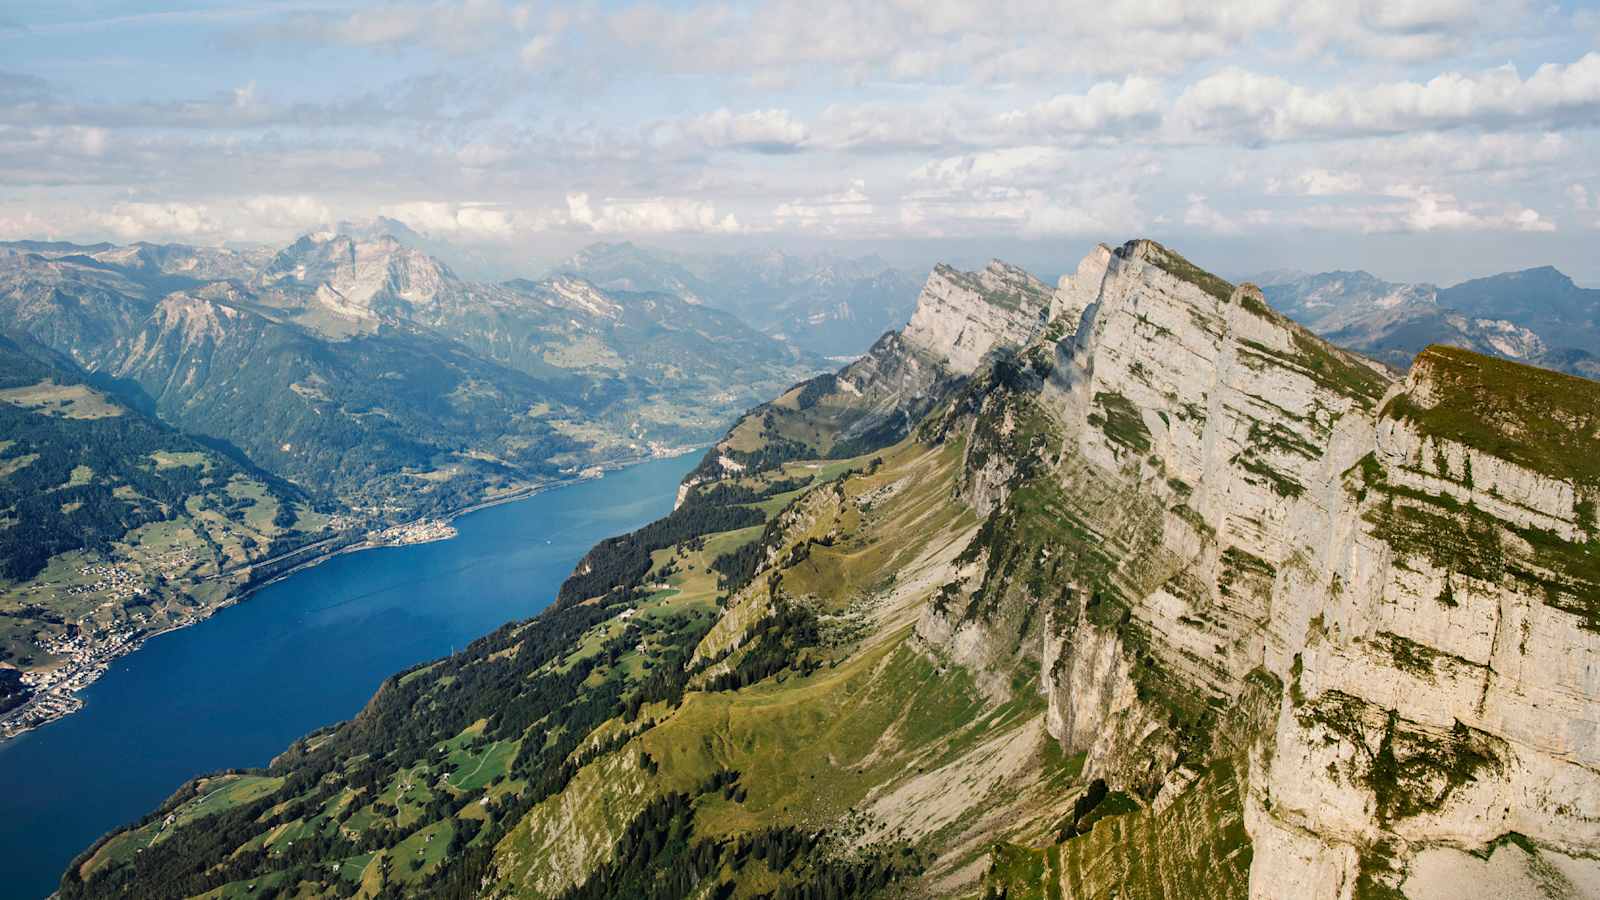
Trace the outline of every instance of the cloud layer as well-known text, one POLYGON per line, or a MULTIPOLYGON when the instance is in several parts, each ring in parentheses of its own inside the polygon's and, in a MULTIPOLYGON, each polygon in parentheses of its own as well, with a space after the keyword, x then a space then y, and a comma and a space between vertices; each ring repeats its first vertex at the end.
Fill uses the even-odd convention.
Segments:
POLYGON ((0 236, 269 242, 343 218, 387 214, 437 238, 533 252, 609 235, 876 241, 1121 238, 1137 231, 1216 241, 1299 234, 1356 245, 1386 234, 1443 242, 1474 233, 1520 240, 1589 234, 1600 224, 1600 18, 1560 6, 1456 0, 1154 0, 1130 5, 1063 0, 957 0, 551 3, 504 0, 409 0, 367 4, 288 2, 200 12, 152 7, 100 18, 43 5, 0 34, 0 236))

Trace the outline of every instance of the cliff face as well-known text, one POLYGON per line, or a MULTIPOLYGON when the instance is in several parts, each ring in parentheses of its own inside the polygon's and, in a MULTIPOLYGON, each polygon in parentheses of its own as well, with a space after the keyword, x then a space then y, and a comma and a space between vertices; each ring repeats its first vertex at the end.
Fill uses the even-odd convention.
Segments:
POLYGON ((1300 676, 1278 719, 1269 755, 1261 760, 1251 810, 1257 838, 1274 851, 1259 861, 1252 896, 1269 897, 1318 887, 1306 896, 1342 897, 1374 884, 1400 885, 1410 896, 1439 896, 1437 881, 1512 889, 1521 877, 1467 855, 1516 833, 1538 845, 1558 889, 1581 894, 1600 885, 1592 856, 1600 841, 1600 745, 1597 741, 1600 583, 1593 512, 1600 396, 1584 381, 1444 348, 1422 353, 1406 382, 1390 394, 1374 427, 1373 452, 1341 477, 1338 514, 1313 580, 1284 580, 1275 593, 1274 631, 1301 659, 1288 667, 1300 676))
MULTIPOLYGON (((1600 526, 1600 385, 1447 347, 1424 351, 1406 377, 1329 345, 1271 309, 1252 285, 1232 286, 1152 241, 1095 250, 1053 290, 1001 263, 976 274, 937 269, 910 324, 840 372, 806 381, 744 416, 686 481, 673 516, 593 549, 538 627, 514 623, 460 654, 389 683, 358 720, 301 744, 273 765, 277 794, 220 814, 203 853, 178 840, 148 843, 140 866, 188 873, 190 893, 267 876, 273 863, 237 852, 280 823, 260 810, 280 807, 314 831, 354 809, 324 862, 364 854, 363 897, 457 884, 494 896, 550 896, 680 880, 673 896, 823 895, 903 883, 906 895, 1338 900, 1600 895, 1600 526), (403 867, 428 837, 458 828, 465 809, 484 824, 470 854, 403 867), (447 785, 449 804, 406 800, 414 778, 447 785), (214 859, 246 858, 224 874, 214 859)), ((125 860, 153 826, 118 834, 83 860, 74 897, 145 884, 125 860)), ((179 822, 204 793, 197 788, 171 802, 179 822)))
MULTIPOLYGON (((1148 241, 1112 253, 1082 329, 1053 348, 1056 366, 1027 405, 1051 424, 1061 443, 1041 460, 1049 474, 1004 478, 1017 493, 994 508, 1011 535, 978 555, 989 573, 1002 566, 1035 583, 984 612, 927 609, 920 631, 981 671, 1013 671, 1018 647, 1038 661, 1050 732, 1094 772, 1164 805, 1174 801, 1215 753, 1202 752, 1214 710, 1236 703, 1254 675, 1284 684, 1278 709, 1262 718, 1250 745, 1245 814, 1254 847, 1250 896, 1343 898, 1402 885, 1408 896, 1438 896, 1440 873, 1474 865, 1512 884, 1532 870, 1468 857, 1512 833, 1528 838, 1576 889, 1595 885, 1600 869, 1576 859, 1599 849, 1597 610, 1600 606, 1593 503, 1600 393, 1583 381, 1445 348, 1428 350, 1400 385, 1380 368, 1331 348, 1270 310, 1252 286, 1234 289, 1148 241), (1025 521, 1018 498, 1044 486, 1056 533, 1020 571, 1013 569, 1025 521), (1043 606, 1048 624, 1037 640, 1026 635, 1027 610, 1043 606)), ((1006 431, 1018 408, 989 401, 973 420, 968 472, 994 467, 982 434, 1006 431)), ((991 576, 974 574, 958 583, 994 594, 991 576)), ((1094 272, 1103 249, 1084 262, 1094 272)))
POLYGON ((914 313, 902 333, 906 343, 938 356, 950 372, 964 376, 973 374, 990 350, 1023 344, 1042 328, 1050 311, 1051 292, 1048 287, 1023 270, 996 260, 979 273, 963 273, 943 264, 936 268, 926 283, 914 313))

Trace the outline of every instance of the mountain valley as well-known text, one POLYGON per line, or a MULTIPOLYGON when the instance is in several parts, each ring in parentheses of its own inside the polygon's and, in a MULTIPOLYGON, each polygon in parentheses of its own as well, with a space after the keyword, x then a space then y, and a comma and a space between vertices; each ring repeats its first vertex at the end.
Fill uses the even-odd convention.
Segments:
POLYGON ((36 692, 38 701, 4 719, 6 735, 74 708, 71 692, 149 634, 203 617, 264 581, 340 550, 416 537, 394 526, 412 522, 418 534, 445 534, 431 520, 624 463, 684 451, 713 437, 741 410, 822 367, 817 359, 745 327, 732 315, 666 294, 608 292, 575 278, 487 283, 463 281, 437 260, 381 231, 361 236, 319 231, 276 251, 141 244, 125 246, 21 242, 0 246, 0 409, 7 423, 0 459, 0 664, 31 671, 32 685, 8 691, 1 705, 36 692))
MULTIPOLYGON (((1333 346, 1269 305, 1270 289, 1228 283, 1151 240, 1095 250, 1054 287, 999 261, 976 273, 936 267, 907 322, 842 369, 770 393, 707 451, 666 518, 594 546, 540 617, 507 624, 459 653, 390 677, 356 718, 299 739, 266 768, 200 777, 142 819, 88 847, 64 875, 60 896, 799 897, 861 896, 1310 898, 1585 897, 1600 891, 1600 759, 1592 733, 1600 719, 1600 562, 1596 514, 1600 384, 1451 346, 1421 347, 1406 372, 1333 346)), ((429 304, 430 281, 410 271, 387 291, 307 297, 297 268, 279 267, 259 312, 316 329, 429 304)), ((422 314, 514 369, 521 358, 495 339, 507 329, 439 310, 422 314)), ((71 352, 83 328, 58 315, 33 320, 71 352)))
POLYGON ((920 280, 874 257, 846 258, 823 254, 807 258, 777 252, 694 255, 675 254, 629 243, 600 243, 584 249, 553 269, 551 275, 574 274, 610 289, 663 291, 733 313, 754 327, 802 349, 828 357, 847 359, 860 354, 880 335, 903 325, 914 309, 920 280))

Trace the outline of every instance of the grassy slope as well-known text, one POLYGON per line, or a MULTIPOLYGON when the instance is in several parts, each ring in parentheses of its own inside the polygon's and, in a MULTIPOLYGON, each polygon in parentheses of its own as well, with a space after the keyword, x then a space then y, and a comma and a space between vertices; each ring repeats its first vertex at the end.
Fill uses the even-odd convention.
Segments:
MULTIPOLYGON (((822 476, 810 489, 758 501, 776 516, 766 525, 701 536, 655 550, 627 625, 615 606, 532 671, 520 666, 535 633, 527 624, 507 627, 454 659, 416 670, 391 683, 413 705, 406 715, 452 703, 451 684, 476 670, 505 669, 536 693, 560 673, 585 673, 580 699, 620 685, 625 697, 667 661, 665 633, 646 626, 719 614, 719 625, 701 633, 682 702, 646 701, 635 716, 614 715, 576 736, 535 724, 512 736, 479 718, 440 735, 370 788, 341 773, 359 773, 366 761, 338 750, 361 723, 306 741, 272 771, 294 771, 335 747, 334 769, 315 788, 290 778, 298 795, 212 813, 243 835, 232 854, 269 853, 252 880, 293 880, 302 893, 329 892, 342 883, 371 898, 390 888, 433 894, 430 876, 451 864, 430 849, 469 820, 492 822, 466 848, 493 856, 485 873, 506 896, 553 896, 614 864, 634 825, 673 796, 688 798, 687 827, 671 840, 726 848, 775 828, 795 828, 824 840, 805 866, 737 868, 727 855, 713 861, 717 880, 738 876, 734 897, 810 882, 828 864, 885 851, 913 862, 909 894, 974 897, 987 886, 1023 889, 1028 881, 1045 896, 1100 896, 1119 885, 1208 885, 1207 896, 1240 897, 1247 862, 1233 774, 1214 767, 1190 794, 1159 815, 1124 800, 1093 809, 1094 830, 1057 845, 1083 791, 1081 758, 1067 760, 1045 731, 1043 704, 1025 666, 1008 683, 985 685, 916 636, 915 625, 981 524, 956 496, 969 441, 960 427, 935 430, 852 460, 819 460, 848 400, 834 394, 803 410, 791 391, 768 423, 760 410, 745 419, 723 446, 753 455, 785 437, 806 451, 740 483, 751 487, 804 473, 822 476), (804 610, 819 638, 788 649, 787 664, 742 688, 713 690, 714 675, 737 672, 769 650, 757 637, 762 623, 784 608, 804 610), (719 555, 760 540, 771 564, 731 597, 708 567, 719 555), (515 766, 519 753, 558 745, 575 768, 555 792, 535 793, 536 773, 515 766), (277 856, 291 839, 334 830, 364 844, 297 865, 277 856), (728 772, 735 782, 720 791, 705 786, 728 772)), ((983 565, 1034 557, 1037 542, 1075 525, 1058 517, 1084 499, 1024 493, 999 515, 1027 515, 1024 546, 993 538, 983 565)), ((113 871, 139 830, 115 835, 89 859, 96 872, 113 871)), ((1139 541, 1074 532, 1062 539, 1128 553, 1139 541)), ((1048 422, 1018 431, 1016 441, 1050 447, 1048 422)), ((180 797, 166 811, 194 819, 193 800, 180 797)), ((368 712, 382 722, 384 693, 368 712)), ((225 895, 245 886, 235 882, 213 889, 225 895)))
POLYGON ((1589 380, 1444 346, 1432 346, 1419 355, 1417 365, 1436 386, 1439 402, 1425 407, 1404 396, 1396 397, 1385 413, 1415 420, 1426 433, 1438 435, 1557 478, 1600 489, 1600 455, 1592 451, 1600 435, 1600 386, 1589 380))
POLYGON ((275 541, 303 543, 325 523, 290 487, 269 484, 228 459, 143 416, 8 343, 0 343, 0 431, 9 435, 0 451, 0 558, 13 577, 0 576, 0 661, 26 667, 50 665, 54 658, 41 645, 41 635, 59 640, 72 624, 89 631, 128 627, 158 628, 191 613, 194 606, 222 599, 237 580, 202 581, 266 556, 275 541))

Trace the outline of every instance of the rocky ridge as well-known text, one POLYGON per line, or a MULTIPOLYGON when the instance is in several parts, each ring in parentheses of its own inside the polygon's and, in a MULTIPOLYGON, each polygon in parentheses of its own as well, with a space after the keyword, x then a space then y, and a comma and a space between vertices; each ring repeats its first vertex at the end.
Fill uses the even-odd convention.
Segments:
MULTIPOLYGON (((673 516, 591 550, 538 628, 516 622, 458 655, 391 680, 357 720, 298 744, 255 779, 285 779, 255 806, 219 813, 203 853, 148 843, 142 867, 182 872, 195 892, 285 873, 234 852, 280 825, 316 834, 332 808, 395 828, 338 836, 309 860, 364 859, 358 894, 422 894, 454 885, 492 896, 585 896, 651 889, 668 896, 869 893, 890 884, 913 896, 1300 898, 1585 897, 1600 890, 1597 640, 1600 389, 1592 382, 1443 346, 1422 352, 1407 375, 1332 346, 1272 309, 1258 287, 1228 284, 1153 241, 1098 248, 1052 290, 1002 263, 976 274, 936 269, 908 326, 838 373, 806 381, 747 414, 686 481, 673 516), (465 809, 489 838, 461 855, 401 868, 425 835, 461 834, 465 809), (416 778, 445 785, 509 753, 503 779, 419 805, 406 799, 416 778), (371 754, 378 724, 394 756, 371 754)), ((72 896, 147 882, 119 863, 149 824, 92 848, 64 884, 72 896)), ((304 864, 292 876, 313 893, 329 874, 304 864)), ((181 818, 202 793, 196 786, 162 810, 181 818)))
MULTIPOLYGON (((1597 446, 1596 391, 1585 382, 1442 347, 1424 352, 1406 381, 1393 384, 1382 368, 1331 348, 1271 311, 1251 285, 1231 289, 1150 242, 1134 242, 1113 254, 1085 329, 1056 348, 1057 365, 1035 401, 1063 430, 1052 490, 1082 543, 1049 548, 1074 560, 1110 556, 1069 582, 1067 601, 1055 600, 1038 654, 1052 735, 1087 755, 1086 769, 1163 802, 1193 781, 1196 734, 1210 707, 1237 702, 1257 672, 1286 687, 1251 748, 1245 818, 1254 843, 1250 896, 1343 898, 1401 889, 1409 896, 1438 896, 1418 855, 1456 853, 1458 865, 1490 872, 1474 855, 1515 834, 1541 848, 1573 897, 1600 884, 1593 803, 1576 799, 1600 797, 1594 743, 1584 739, 1600 713, 1595 672, 1594 471, 1580 461, 1597 446)), ((952 617, 929 607, 920 631, 979 668, 1011 668, 1012 618, 952 617)), ((1508 890, 1542 863, 1517 873, 1495 870, 1508 890)))

